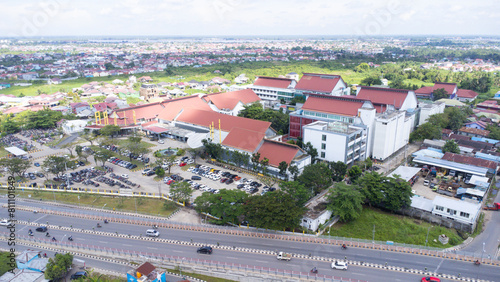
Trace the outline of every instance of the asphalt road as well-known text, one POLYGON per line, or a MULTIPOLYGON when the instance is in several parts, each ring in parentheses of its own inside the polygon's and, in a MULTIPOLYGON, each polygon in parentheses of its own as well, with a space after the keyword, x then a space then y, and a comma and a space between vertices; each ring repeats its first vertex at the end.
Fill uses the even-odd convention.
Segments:
MULTIPOLYGON (((423 270, 426 268, 430 271, 454 275, 460 274, 464 277, 478 278, 493 281, 500 281, 500 268, 487 265, 475 266, 471 263, 410 254, 356 248, 352 247, 344 251, 338 246, 315 244, 249 237, 245 237, 172 229, 160 229, 160 238, 195 242, 205 244, 222 245, 273 251, 282 251, 299 254, 341 259, 360 261, 397 266, 423 270)), ((75 238, 75 243, 134 251, 138 252, 142 251, 170 255, 176 255, 194 258, 203 258, 208 256, 195 253, 196 247, 192 246, 180 245, 113 237, 108 237, 77 232, 52 230, 49 232, 59 240, 64 240, 71 235, 75 238)), ((308 260, 294 259, 293 263, 289 264, 276 260, 273 256, 264 254, 246 253, 216 249, 209 259, 223 262, 262 266, 298 271, 309 271, 313 266, 322 267, 319 271, 327 271, 328 263, 320 263, 308 260)), ((75 228, 91 229, 96 226, 94 221, 42 214, 36 214, 17 210, 16 215, 18 220, 28 220, 44 223, 48 222, 52 225, 71 226, 75 228)), ((113 223, 104 224, 100 231, 136 235, 145 234, 147 227, 113 223)), ((348 272, 342 272, 342 276, 363 280, 368 280, 363 276, 368 268, 352 266, 348 272)), ((379 270, 384 273, 369 277, 384 277, 389 280, 402 274, 379 270), (386 273, 392 273, 388 278, 386 273)), ((20 225, 17 230, 18 234, 27 235, 28 228, 20 225)), ((37 237, 45 238, 40 232, 37 237)), ((332 270, 328 270, 328 275, 332 275, 332 270)), ((7 212, 2 209, 2 215, 7 212)))

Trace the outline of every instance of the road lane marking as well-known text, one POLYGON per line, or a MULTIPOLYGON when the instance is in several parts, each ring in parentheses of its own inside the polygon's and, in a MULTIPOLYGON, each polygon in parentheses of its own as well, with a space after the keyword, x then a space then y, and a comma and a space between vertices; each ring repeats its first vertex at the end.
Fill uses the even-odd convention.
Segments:
POLYGON ((444 260, 443 258, 438 265, 435 271, 433 272, 437 273, 440 267, 444 260))
POLYGON ((256 260, 256 262, 266 263, 270 263, 268 261, 256 260))
POLYGON ((152 249, 157 250, 159 248, 151 247, 147 247, 148 249, 152 249))
POLYGON ((227 257, 225 258, 232 259, 238 259, 235 257, 227 257))
POLYGON ((99 241, 97 242, 104 243, 109 243, 104 241, 99 241))
POLYGON ((183 253, 183 251, 173 250, 172 251, 172 252, 183 253))
POLYGON ((122 244, 123 246, 127 246, 132 247, 133 245, 126 244, 122 244))

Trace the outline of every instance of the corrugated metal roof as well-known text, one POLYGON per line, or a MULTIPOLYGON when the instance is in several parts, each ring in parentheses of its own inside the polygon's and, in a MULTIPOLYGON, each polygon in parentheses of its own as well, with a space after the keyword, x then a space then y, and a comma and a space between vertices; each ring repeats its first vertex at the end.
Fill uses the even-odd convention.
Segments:
POLYGON ((418 167, 411 167, 403 166, 399 166, 399 167, 387 176, 391 177, 395 177, 395 175, 399 175, 401 179, 403 179, 406 181, 408 181, 422 169, 418 167))
POLYGON ((411 197, 411 207, 418 209, 423 210, 430 212, 432 212, 433 206, 433 201, 429 199, 428 199, 421 196, 415 195, 411 197))
POLYGON ((450 161, 422 156, 418 156, 417 158, 413 159, 414 162, 424 164, 431 165, 443 168, 455 170, 467 173, 470 173, 475 175, 486 176, 488 169, 486 168, 478 167, 470 165, 458 163, 450 161))

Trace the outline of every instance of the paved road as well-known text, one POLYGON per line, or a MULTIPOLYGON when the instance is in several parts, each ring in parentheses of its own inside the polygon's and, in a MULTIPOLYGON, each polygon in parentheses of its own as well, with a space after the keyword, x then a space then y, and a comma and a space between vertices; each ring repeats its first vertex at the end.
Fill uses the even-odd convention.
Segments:
MULTIPOLYGON (((463 249, 465 251, 472 252, 479 256, 483 255, 483 247, 484 249, 484 256, 486 257, 491 255, 492 257, 499 256, 498 252, 500 244, 500 211, 486 211, 487 213, 491 213, 491 217, 482 233, 475 238, 468 246, 463 249)), ((500 193, 497 194, 494 202, 500 202, 500 193)), ((500 181, 496 183, 497 187, 500 187, 500 181)))
MULTIPOLYGON (((426 268, 431 271, 455 275, 461 272, 462 276, 485 279, 492 281, 500 281, 500 268, 487 265, 475 266, 471 263, 417 255, 364 249, 350 248, 344 252, 337 246, 275 240, 250 237, 243 237, 219 234, 215 235, 199 232, 171 229, 159 229, 161 234, 160 238, 187 241, 191 239, 198 243, 216 245, 218 241, 221 245, 275 251, 279 250, 299 254, 341 259, 345 257, 350 260, 361 261, 379 264, 387 263, 391 266, 405 267, 422 270, 426 268)), ((50 232, 59 239, 72 234, 76 243, 97 245, 101 246, 134 251, 143 251, 173 255, 178 255, 195 258, 206 257, 195 253, 196 247, 145 241, 140 241, 123 238, 112 238, 83 233, 54 230, 50 232)), ((283 268, 287 265, 275 260, 273 256, 262 254, 245 253, 222 250, 216 250, 210 259, 224 262, 228 262, 269 267, 283 268)), ((16 211, 17 219, 29 219, 44 223, 48 220, 51 225, 72 226, 76 228, 92 229, 96 225, 94 221, 42 214, 34 214, 30 212, 16 211)), ((113 232, 136 235, 144 234, 147 227, 113 223, 103 225, 100 231, 113 232)), ((289 265, 288 269, 296 271, 307 271, 318 263, 307 260, 293 259, 299 262, 299 267, 295 263, 289 265)), ((352 273, 364 273, 364 267, 353 267, 352 273)), ((27 227, 18 226, 18 234, 27 234, 27 227)), ((367 278, 359 275, 353 275, 349 278, 365 280, 367 278)), ((44 238, 42 233, 35 236, 44 238)))

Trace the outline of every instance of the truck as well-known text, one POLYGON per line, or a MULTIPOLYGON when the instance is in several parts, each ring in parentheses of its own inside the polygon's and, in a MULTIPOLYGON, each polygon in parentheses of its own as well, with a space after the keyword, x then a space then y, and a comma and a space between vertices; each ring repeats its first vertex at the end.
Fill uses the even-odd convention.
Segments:
POLYGON ((282 252, 279 252, 277 256, 277 259, 280 260, 290 261, 292 257, 292 256, 293 255, 282 252))
POLYGON ((500 203, 495 203, 491 204, 485 205, 483 209, 486 210, 496 210, 494 211, 500 210, 500 203))

